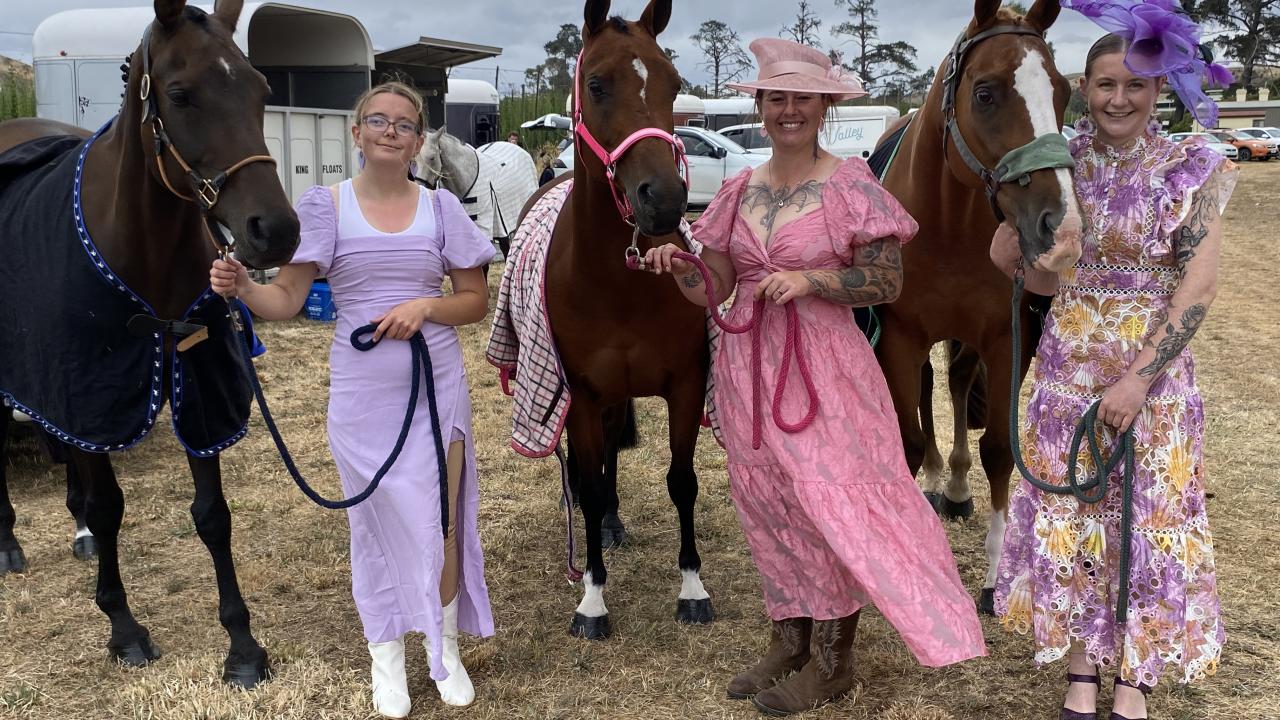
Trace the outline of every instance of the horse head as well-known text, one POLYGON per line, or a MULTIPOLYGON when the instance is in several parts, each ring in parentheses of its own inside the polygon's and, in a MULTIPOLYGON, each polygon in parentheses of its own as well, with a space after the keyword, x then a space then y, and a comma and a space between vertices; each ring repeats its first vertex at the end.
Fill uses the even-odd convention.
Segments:
POLYGON ((443 186, 461 199, 471 190, 478 177, 479 171, 479 159, 477 153, 465 143, 450 134, 443 127, 437 130, 427 132, 421 149, 416 160, 419 166, 418 176, 432 187, 443 186))
POLYGON ((956 44, 944 70, 944 109, 952 146, 948 146, 948 165, 961 181, 972 184, 972 174, 977 174, 986 187, 998 216, 1008 216, 1019 231, 1021 252, 1027 262, 1043 270, 1058 272, 1074 264, 1080 255, 1081 222, 1071 177, 1071 159, 1060 129, 1071 91, 1067 80, 1058 71, 1043 35, 1060 13, 1059 0, 1037 0, 1024 17, 1001 8, 1001 0, 976 0, 974 19, 956 44), (962 159, 972 173, 959 166, 962 159))
POLYGON ((673 144, 656 134, 635 139, 638 133, 657 128, 669 136, 674 126, 673 105, 680 88, 680 76, 655 39, 667 26, 671 13, 671 0, 651 0, 638 21, 630 22, 616 16, 608 18, 609 0, 586 1, 582 51, 575 74, 575 104, 581 111, 575 155, 577 165, 592 177, 611 176, 633 212, 636 225, 644 235, 659 236, 675 231, 683 217, 688 189, 673 157, 673 144), (610 164, 617 167, 611 174, 601 153, 623 153, 610 164), (597 147, 591 147, 584 137, 593 137, 597 147))
POLYGON ((126 105, 120 120, 137 119, 142 145, 150 156, 153 147, 158 157, 147 159, 152 178, 173 193, 199 203, 211 221, 224 226, 235 239, 236 255, 249 266, 264 267, 287 264, 299 242, 299 223, 277 175, 274 162, 256 162, 270 159, 263 135, 264 109, 270 89, 263 75, 254 68, 232 39, 244 0, 217 0, 212 15, 180 0, 154 0, 156 17, 132 57, 126 105))

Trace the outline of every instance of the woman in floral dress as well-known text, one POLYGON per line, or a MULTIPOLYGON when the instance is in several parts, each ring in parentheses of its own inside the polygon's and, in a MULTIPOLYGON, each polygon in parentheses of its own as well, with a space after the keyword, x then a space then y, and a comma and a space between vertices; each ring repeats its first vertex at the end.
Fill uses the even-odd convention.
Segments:
MULTIPOLYGON (((1153 109, 1164 79, 1135 74, 1126 62, 1127 38, 1109 34, 1091 48, 1081 86, 1089 111, 1070 147, 1076 161, 1075 186, 1085 225, 1082 257, 1075 267, 1059 276, 1027 269, 1027 288, 1055 297, 1037 353, 1033 390, 1021 431, 1026 466, 1039 480, 1065 485, 1070 463, 1078 463, 1081 479, 1094 470, 1085 452, 1073 459, 1069 449, 1074 429, 1088 407, 1098 401, 1103 448, 1115 446, 1118 433, 1133 427, 1135 449, 1127 620, 1116 619, 1120 573, 1123 466, 1112 474, 1106 495, 1096 505, 1039 490, 1023 480, 1012 498, 996 589, 996 609, 1006 628, 1033 633, 1037 664, 1068 657, 1068 692, 1060 718, 1067 720, 1095 719, 1099 666, 1115 669, 1117 685, 1112 720, 1146 718, 1146 694, 1162 676, 1186 683, 1215 672, 1225 636, 1219 610, 1212 544, 1205 508, 1204 416, 1188 343, 1203 321, 1215 294, 1221 236, 1220 216, 1234 184, 1235 167, 1202 144, 1176 144, 1159 137, 1153 109)), ((1018 261, 1016 233, 1003 227, 993 240, 992 259, 1009 273, 1018 261)))

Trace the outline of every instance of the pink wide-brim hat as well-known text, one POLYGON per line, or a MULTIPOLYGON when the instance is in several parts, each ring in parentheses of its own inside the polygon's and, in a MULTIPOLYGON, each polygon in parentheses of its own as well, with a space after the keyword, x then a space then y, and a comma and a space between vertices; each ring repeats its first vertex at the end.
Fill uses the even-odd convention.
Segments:
POLYGON ((749 48, 755 56, 760 69, 758 78, 755 82, 727 83, 728 87, 754 95, 758 91, 768 91, 809 92, 832 96, 834 103, 867 95, 860 80, 854 75, 845 71, 840 65, 833 65, 829 57, 820 51, 793 41, 777 38, 760 38, 751 42, 749 48))

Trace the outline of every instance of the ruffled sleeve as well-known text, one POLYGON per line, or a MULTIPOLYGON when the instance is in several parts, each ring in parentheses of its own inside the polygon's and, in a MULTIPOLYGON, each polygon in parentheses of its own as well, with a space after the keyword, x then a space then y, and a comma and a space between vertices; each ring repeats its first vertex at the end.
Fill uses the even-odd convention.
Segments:
POLYGON ((726 181, 703 213, 691 228, 692 236, 705 247, 724 253, 729 253, 731 236, 734 222, 737 216, 742 191, 751 178, 752 168, 745 168, 732 178, 726 181))
POLYGON ((439 211, 439 218, 442 230, 442 253, 446 272, 458 269, 478 268, 491 262, 496 254, 492 241, 470 218, 455 195, 444 189, 435 190, 439 211))
POLYGON ((1167 236, 1186 220, 1193 206, 1193 198, 1205 188, 1214 193, 1213 200, 1222 214, 1235 187, 1239 170, 1237 165, 1218 154, 1198 138, 1191 142, 1178 144, 1168 160, 1155 169, 1152 180, 1161 234, 1167 236))
POLYGON ((878 239, 891 237, 904 244, 913 238, 918 231, 918 225, 905 209, 878 181, 864 160, 852 157, 842 165, 826 184, 822 195, 827 228, 835 253, 847 263, 852 261, 854 249, 878 239))
POLYGON ((337 218, 331 189, 324 186, 312 186, 299 197, 296 206, 296 211, 300 225, 300 242, 290 262, 292 264, 315 263, 318 269, 320 278, 326 276, 332 264, 335 252, 337 236, 337 218))

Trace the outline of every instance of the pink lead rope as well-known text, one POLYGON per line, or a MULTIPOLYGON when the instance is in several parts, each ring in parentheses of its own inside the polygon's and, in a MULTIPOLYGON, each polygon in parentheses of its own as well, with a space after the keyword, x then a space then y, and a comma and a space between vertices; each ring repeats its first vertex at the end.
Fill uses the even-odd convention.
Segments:
MULTIPOLYGON (((793 301, 783 306, 786 313, 786 333, 782 359, 771 407, 772 416, 776 425, 786 433, 796 433, 810 426, 817 415, 819 403, 815 387, 805 358, 797 311, 793 301), (789 423, 783 418, 781 407, 793 355, 802 378, 808 398, 808 411, 802 419, 795 423, 789 423)), ((753 408, 752 448, 758 450, 762 441, 761 399, 760 394, 763 375, 762 362, 761 330, 766 301, 763 297, 755 300, 752 319, 737 327, 722 317, 715 303, 714 290, 708 268, 700 258, 690 253, 677 250, 672 257, 692 263, 702 276, 712 318, 723 331, 733 334, 751 333, 753 387, 752 385, 753 408)), ((628 269, 643 270, 643 261, 636 255, 628 255, 626 260, 628 269)))

